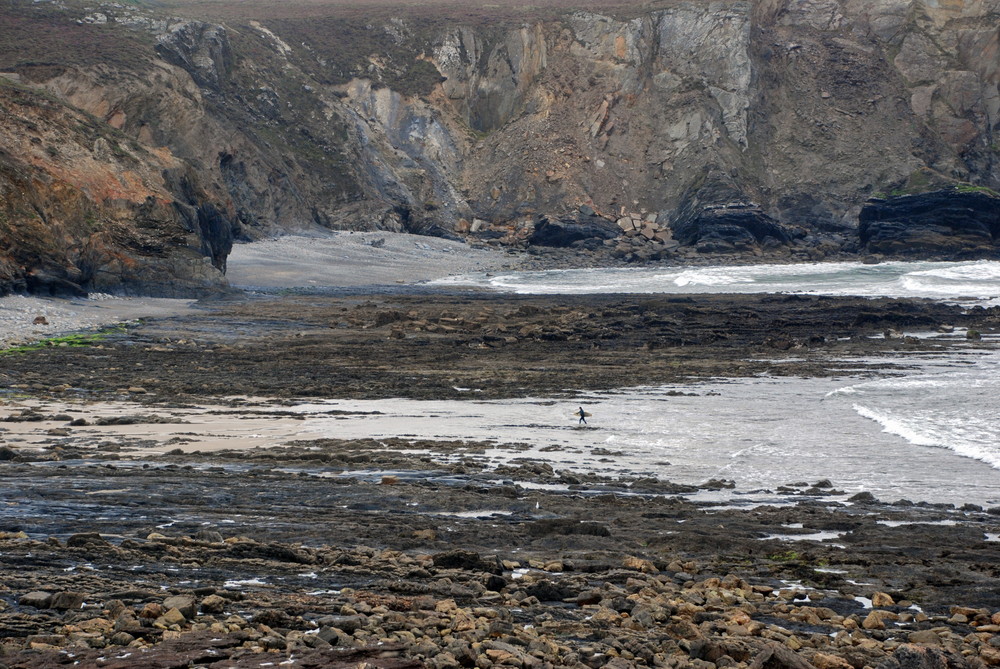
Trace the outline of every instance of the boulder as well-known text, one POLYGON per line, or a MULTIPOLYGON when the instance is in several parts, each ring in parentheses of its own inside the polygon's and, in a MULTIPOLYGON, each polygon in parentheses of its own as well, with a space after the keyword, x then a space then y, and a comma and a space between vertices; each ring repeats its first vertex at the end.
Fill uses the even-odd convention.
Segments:
POLYGON ((218 614, 224 612, 227 601, 226 599, 218 595, 213 594, 205 597, 201 602, 200 607, 202 612, 208 614, 218 614))
POLYGON ((106 548, 112 546, 109 542, 102 538, 98 532, 87 532, 74 534, 69 537, 66 542, 66 546, 70 548, 81 548, 85 547, 96 548, 106 548))
POLYGON ((869 200, 860 212, 858 229, 861 243, 869 252, 889 255, 920 254, 948 255, 963 257, 994 257, 1000 253, 1000 196, 988 191, 951 188, 914 195, 869 200))
POLYGON ((186 622, 186 618, 180 610, 176 608, 170 608, 161 616, 155 620, 154 624, 161 625, 164 627, 169 627, 173 625, 182 625, 186 622))
POLYGON ((166 598, 163 602, 163 608, 168 610, 176 608, 186 619, 191 619, 196 615, 197 609, 196 601, 194 597, 187 595, 177 595, 166 598))
POLYGON ((359 615, 330 615, 318 619, 317 622, 323 629, 335 629, 347 634, 352 634, 356 631, 364 628, 366 622, 364 617, 359 615))
POLYGON ((942 651, 935 648, 910 644, 903 644, 897 648, 891 656, 878 664, 876 669, 954 669, 971 666, 963 658, 942 651))
POLYGON ((60 610, 73 610, 81 608, 84 602, 85 596, 83 593, 67 591, 54 594, 49 603, 49 608, 60 610))
POLYGON ((50 603, 53 597, 52 593, 41 591, 33 591, 21 596, 18 600, 18 604, 22 606, 28 606, 40 609, 46 609, 50 607, 50 603))
POLYGON ((432 555, 434 567, 445 569, 461 569, 471 571, 481 571, 496 574, 501 574, 503 570, 498 558, 494 556, 481 557, 478 553, 466 550, 458 549, 432 555))
POLYGON ((529 244, 533 245, 553 247, 568 247, 577 242, 592 240, 598 242, 619 237, 623 231, 616 223, 595 214, 587 215, 582 212, 557 218, 544 215, 539 216, 535 224, 535 228, 528 240, 529 244))

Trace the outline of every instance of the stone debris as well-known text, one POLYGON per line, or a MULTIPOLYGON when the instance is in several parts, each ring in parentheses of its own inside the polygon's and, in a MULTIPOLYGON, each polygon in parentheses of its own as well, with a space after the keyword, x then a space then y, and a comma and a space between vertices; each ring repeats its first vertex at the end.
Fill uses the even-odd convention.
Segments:
MULTIPOLYGON (((929 615, 882 592, 874 593, 868 612, 848 597, 813 589, 778 590, 734 576, 711 576, 711 565, 695 561, 662 563, 632 556, 598 570, 579 571, 563 560, 553 572, 460 549, 436 554, 323 546, 307 549, 315 560, 317 585, 368 575, 368 585, 330 589, 231 583, 186 589, 180 583, 167 583, 167 594, 128 588, 108 577, 87 578, 87 592, 26 591, 17 596, 17 607, 0 607, 0 667, 19 669, 61 666, 60 657, 69 657, 85 666, 141 666, 178 666, 198 655, 225 667, 277 666, 295 659, 305 667, 517 667, 546 668, 721 667, 808 669, 875 667, 979 668, 1000 665, 1000 610, 954 606, 948 615, 929 615), (402 593, 404 582, 417 594, 402 593)), ((215 564, 214 554, 232 544, 207 545, 177 536, 168 543, 127 541, 94 554, 111 567, 156 550, 174 564, 215 564)), ((58 541, 7 537, 0 542, 4 556, 31 554, 66 559, 58 541)), ((266 559, 231 566, 237 571, 251 567, 285 581, 286 565, 266 559)), ((5 582, 14 594, 34 579, 24 574, 5 582)), ((250 539, 235 538, 236 544, 260 545, 250 539)))

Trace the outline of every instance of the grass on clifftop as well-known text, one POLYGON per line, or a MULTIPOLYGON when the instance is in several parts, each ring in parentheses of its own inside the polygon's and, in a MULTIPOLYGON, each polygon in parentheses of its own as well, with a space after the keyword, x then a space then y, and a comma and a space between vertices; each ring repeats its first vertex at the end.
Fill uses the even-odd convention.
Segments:
POLYGON ((951 189, 961 193, 981 193, 996 197, 1000 197, 999 193, 985 186, 980 186, 960 181, 941 174, 927 167, 923 167, 910 174, 904 182, 894 184, 886 190, 873 192, 870 196, 881 199, 916 195, 930 192, 951 189))
POLYGON ((152 40, 137 32, 111 24, 101 25, 76 22, 83 14, 70 8, 62 9, 45 4, 35 4, 17 0, 0 4, 0 71, 18 71, 31 79, 31 68, 45 67, 48 75, 54 74, 52 67, 84 67, 96 65, 106 65, 144 71, 155 56, 152 40))

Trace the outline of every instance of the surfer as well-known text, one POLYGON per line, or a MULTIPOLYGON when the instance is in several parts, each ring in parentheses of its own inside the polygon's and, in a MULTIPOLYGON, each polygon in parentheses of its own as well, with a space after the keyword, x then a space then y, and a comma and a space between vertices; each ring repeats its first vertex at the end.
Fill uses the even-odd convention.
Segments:
POLYGON ((585 418, 587 414, 583 409, 581 406, 576 414, 579 416, 579 420, 578 424, 587 424, 585 418))

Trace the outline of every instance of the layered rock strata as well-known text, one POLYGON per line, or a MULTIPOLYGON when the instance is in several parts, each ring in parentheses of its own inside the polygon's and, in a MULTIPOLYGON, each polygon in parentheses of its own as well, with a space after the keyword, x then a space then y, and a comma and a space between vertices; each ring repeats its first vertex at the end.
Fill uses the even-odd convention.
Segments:
POLYGON ((861 211, 859 232, 861 241, 870 251, 887 254, 923 254, 945 251, 954 256, 995 257, 1000 254, 1000 198, 993 193, 973 190, 963 191, 951 189, 922 194, 869 201, 861 211))
MULTIPOLYGON (((655 244, 672 240, 704 252, 762 252, 787 246, 811 259, 858 247, 858 212, 871 194, 894 191, 921 171, 994 190, 1000 186, 997 0, 937 3, 914 0, 795 2, 788 0, 718 0, 599 11, 535 12, 442 18, 384 8, 362 19, 337 8, 267 12, 253 19, 220 7, 215 20, 195 21, 113 3, 94 8, 14 1, 0 10, 9 39, 0 45, 0 71, 43 95, 56 96, 160 157, 168 153, 199 175, 195 209, 208 202, 229 221, 237 237, 250 238, 311 226, 449 234, 476 224, 520 230, 542 217, 557 221, 586 207, 612 223, 637 212, 655 244), (95 45, 86 53, 72 47, 75 42, 95 45)), ((956 247, 948 243, 932 252, 951 255, 956 247)), ((155 158, 136 158, 158 172, 155 158)))

